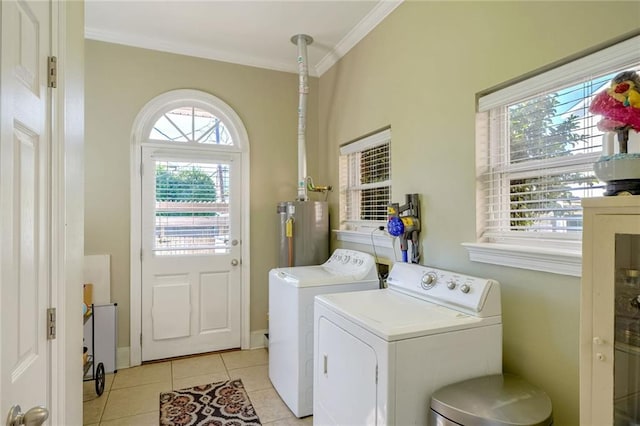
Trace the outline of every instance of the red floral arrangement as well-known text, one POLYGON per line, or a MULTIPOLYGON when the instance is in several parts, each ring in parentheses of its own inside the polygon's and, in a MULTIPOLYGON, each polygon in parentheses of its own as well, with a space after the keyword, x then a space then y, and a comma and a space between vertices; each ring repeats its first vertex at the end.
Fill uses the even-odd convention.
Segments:
POLYGON ((615 76, 612 80, 609 88, 597 94, 591 104, 589 110, 592 113, 604 117, 598 123, 598 128, 602 131, 612 131, 617 133, 620 151, 620 153, 627 153, 627 145, 630 129, 640 133, 640 75, 633 71, 624 71, 615 76))

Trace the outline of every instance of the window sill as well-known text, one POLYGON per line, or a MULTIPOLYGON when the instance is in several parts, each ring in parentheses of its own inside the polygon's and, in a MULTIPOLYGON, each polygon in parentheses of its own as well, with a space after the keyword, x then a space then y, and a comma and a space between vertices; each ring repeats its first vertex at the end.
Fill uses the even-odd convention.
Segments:
POLYGON ((338 241, 361 244, 371 246, 372 244, 372 239, 376 247, 387 248, 393 249, 393 239, 384 231, 382 231, 375 229, 370 232, 365 232, 341 230, 333 230, 338 241))
POLYGON ((461 243, 467 250, 471 261, 518 268, 572 276, 581 277, 582 261, 582 256, 580 251, 572 250, 564 250, 553 248, 532 247, 517 245, 489 243, 461 243))

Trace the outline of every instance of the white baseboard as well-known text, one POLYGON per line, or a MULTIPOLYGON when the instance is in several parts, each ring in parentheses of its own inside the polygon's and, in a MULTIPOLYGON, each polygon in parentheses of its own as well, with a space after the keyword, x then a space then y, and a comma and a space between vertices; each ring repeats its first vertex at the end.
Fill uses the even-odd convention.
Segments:
POLYGON ((116 355, 116 366, 117 370, 128 368, 130 367, 130 347, 118 347, 116 355))
POLYGON ((263 348, 267 346, 265 341, 265 337, 264 335, 269 331, 266 329, 262 330, 260 330, 252 331, 250 337, 250 348, 252 349, 263 348))
MULTIPOLYGON (((116 357, 116 367, 118 370, 130 367, 130 347, 118 347, 116 357)), ((269 331, 266 329, 262 330, 252 331, 250 337, 250 349, 254 349, 263 348, 267 346, 265 337, 264 335, 269 331)))

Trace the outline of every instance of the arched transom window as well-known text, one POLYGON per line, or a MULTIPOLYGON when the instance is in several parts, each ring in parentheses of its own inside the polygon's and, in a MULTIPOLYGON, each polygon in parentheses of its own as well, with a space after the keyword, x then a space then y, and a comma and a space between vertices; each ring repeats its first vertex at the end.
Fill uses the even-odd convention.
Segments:
POLYGON ((174 142, 203 145, 217 145, 234 146, 234 141, 229 131, 221 119, 208 111, 194 106, 184 106, 172 109, 162 114, 153 125, 149 135, 149 140, 174 142))

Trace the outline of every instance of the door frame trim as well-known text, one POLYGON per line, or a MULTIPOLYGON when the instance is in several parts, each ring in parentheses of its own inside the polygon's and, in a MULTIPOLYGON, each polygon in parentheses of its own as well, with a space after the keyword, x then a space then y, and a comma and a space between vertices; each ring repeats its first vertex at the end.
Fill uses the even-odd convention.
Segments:
MULTIPOLYGON (((142 278, 142 266, 140 257, 142 233, 141 224, 142 216, 141 177, 140 170, 142 145, 146 142, 146 137, 158 114, 172 104, 184 105, 186 101, 191 101, 195 104, 204 104, 215 109, 216 114, 227 126, 236 144, 232 150, 241 154, 241 231, 241 345, 241 349, 248 349, 250 345, 250 232, 250 171, 249 138, 245 127, 240 117, 228 104, 215 96, 199 90, 179 89, 163 93, 150 101, 141 109, 134 121, 131 138, 132 138, 130 157, 130 202, 131 206, 130 241, 130 366, 140 365, 142 361, 142 353, 140 337, 142 330, 142 278)), ((228 147, 223 147, 219 151, 224 151, 228 147)))
POLYGON ((82 371, 78 367, 78 348, 82 346, 82 328, 78 319, 81 314, 82 293, 81 286, 83 282, 82 265, 84 253, 84 2, 69 2, 58 0, 51 0, 51 54, 58 58, 58 87, 51 90, 52 123, 50 164, 51 190, 51 284, 50 304, 57 308, 57 338, 51 341, 51 388, 52 392, 50 424, 79 424, 82 420, 82 371))

